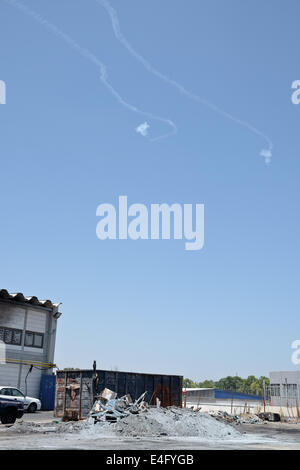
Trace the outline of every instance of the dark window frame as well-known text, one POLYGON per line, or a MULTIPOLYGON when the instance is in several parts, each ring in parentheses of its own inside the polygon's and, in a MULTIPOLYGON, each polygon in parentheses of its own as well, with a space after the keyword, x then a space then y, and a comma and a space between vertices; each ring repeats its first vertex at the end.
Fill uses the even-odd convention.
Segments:
POLYGON ((24 343, 24 347, 30 347, 39 349, 43 349, 44 345, 44 333, 36 332, 28 330, 26 330, 25 333, 24 343), (26 344, 26 336, 28 333, 33 335, 33 341, 32 345, 30 345, 26 344), (35 340, 35 335, 41 336, 42 338, 42 342, 41 346, 37 346, 34 344, 35 340))
POLYGON ((5 344, 19 346, 23 345, 22 344, 23 330, 4 326, 0 326, 0 329, 3 329, 3 338, 1 341, 5 344), (8 331, 12 334, 12 338, 10 342, 5 341, 6 331, 8 331), (16 333, 20 335, 20 339, 19 342, 14 342, 15 334, 16 333))

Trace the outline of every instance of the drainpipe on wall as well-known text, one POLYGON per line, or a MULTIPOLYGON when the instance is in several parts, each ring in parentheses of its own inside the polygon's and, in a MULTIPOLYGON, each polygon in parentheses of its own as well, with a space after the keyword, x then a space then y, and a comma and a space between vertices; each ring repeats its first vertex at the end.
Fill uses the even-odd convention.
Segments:
MULTIPOLYGON (((54 306, 50 315, 49 326, 49 340, 47 358, 47 362, 50 363, 54 363, 55 344, 56 338, 57 321, 60 316, 61 316, 61 312, 59 312, 59 307, 61 303, 55 307, 54 306)), ((49 369, 46 373, 51 374, 53 370, 49 369)))

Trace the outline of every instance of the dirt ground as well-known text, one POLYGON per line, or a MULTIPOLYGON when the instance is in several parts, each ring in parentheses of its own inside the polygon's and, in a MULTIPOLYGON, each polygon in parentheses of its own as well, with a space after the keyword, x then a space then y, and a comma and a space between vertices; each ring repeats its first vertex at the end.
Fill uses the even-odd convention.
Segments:
POLYGON ((34 414, 25 414, 21 421, 25 423, 41 424, 34 432, 22 432, 19 426, 9 426, 0 425, 0 449, 40 449, 49 450, 53 449, 120 450, 137 450, 141 449, 152 450, 166 450, 179 449, 183 450, 202 449, 229 449, 234 450, 241 449, 291 449, 300 449, 300 424, 274 423, 252 424, 242 424, 233 426, 241 432, 240 438, 230 437, 218 440, 204 439, 197 437, 174 437, 162 436, 153 438, 145 437, 123 437, 88 434, 74 433, 65 433, 57 435, 53 421, 59 422, 53 416, 53 412, 39 412, 34 414))

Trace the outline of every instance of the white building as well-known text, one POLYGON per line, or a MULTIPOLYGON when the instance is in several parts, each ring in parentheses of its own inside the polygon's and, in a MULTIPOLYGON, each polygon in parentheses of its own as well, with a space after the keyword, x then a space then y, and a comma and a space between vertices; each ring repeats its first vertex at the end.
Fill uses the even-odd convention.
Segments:
POLYGON ((274 406, 289 407, 300 406, 300 371, 280 371, 278 372, 270 372, 270 377, 269 396, 271 405, 274 406))
POLYGON ((25 393, 27 387, 27 395, 39 398, 41 377, 44 374, 48 374, 53 372, 57 321, 61 314, 58 310, 60 303, 53 303, 49 300, 39 300, 36 296, 26 297, 21 293, 11 294, 3 288, 0 292, 0 336, 1 350, 5 349, 5 357, 0 364, 0 385, 15 386, 25 393))
POLYGON ((233 414, 239 414, 245 412, 251 412, 255 409, 263 404, 262 398, 263 397, 244 393, 228 391, 229 390, 222 390, 211 388, 183 388, 183 405, 189 408, 200 409, 205 412, 216 412, 221 411, 233 414))

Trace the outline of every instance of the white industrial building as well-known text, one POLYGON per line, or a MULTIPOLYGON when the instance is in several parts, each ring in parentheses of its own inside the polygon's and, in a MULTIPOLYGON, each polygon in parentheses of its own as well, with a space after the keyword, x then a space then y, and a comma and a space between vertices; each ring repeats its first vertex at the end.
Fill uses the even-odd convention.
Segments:
POLYGON ((53 303, 49 300, 40 300, 34 296, 27 297, 20 293, 12 294, 3 288, 0 292, 0 335, 1 351, 5 350, 0 365, 0 385, 4 385, 17 387, 24 393, 33 397, 39 397, 41 378, 43 374, 53 374, 54 358, 56 335, 57 321, 61 314, 59 311, 59 303, 53 303))
POLYGON ((270 377, 269 396, 271 406, 290 407, 296 407, 300 406, 300 371, 281 371, 277 372, 270 372, 270 377))
POLYGON ((248 412, 252 412, 259 407, 263 405, 263 399, 261 396, 231 391, 229 390, 221 390, 213 388, 183 388, 183 406, 189 408, 200 409, 205 412, 216 412, 221 411, 233 414, 236 414, 248 412))

